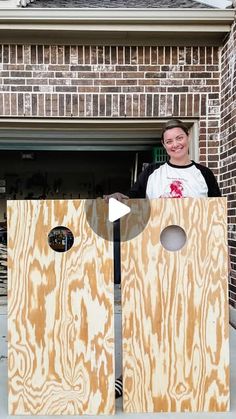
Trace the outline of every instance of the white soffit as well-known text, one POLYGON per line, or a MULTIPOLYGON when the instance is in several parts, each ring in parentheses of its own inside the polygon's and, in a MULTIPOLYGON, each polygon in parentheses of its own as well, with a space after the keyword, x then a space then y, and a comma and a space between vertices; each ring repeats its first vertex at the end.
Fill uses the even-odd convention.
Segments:
POLYGON ((0 33, 2 40, 25 42, 29 36, 32 43, 47 39, 49 41, 66 42, 81 41, 97 42, 103 39, 108 43, 117 40, 121 42, 146 39, 154 41, 158 40, 177 41, 201 38, 217 44, 221 43, 225 36, 229 32, 235 16, 235 9, 229 9, 110 9, 106 8, 102 9, 54 9, 36 9, 22 9, 1 9, 0 20, 0 33))

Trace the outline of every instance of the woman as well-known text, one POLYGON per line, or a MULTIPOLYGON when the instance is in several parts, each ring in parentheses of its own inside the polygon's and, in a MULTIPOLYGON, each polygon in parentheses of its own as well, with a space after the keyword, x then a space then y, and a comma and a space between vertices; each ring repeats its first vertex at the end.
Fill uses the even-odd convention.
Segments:
POLYGON ((213 172, 207 167, 190 160, 189 155, 189 145, 190 141, 187 127, 179 120, 174 119, 167 122, 162 132, 162 143, 170 159, 165 163, 158 163, 150 164, 139 176, 136 182, 126 196, 119 192, 109 195, 105 195, 104 198, 107 202, 112 197, 120 201, 130 198, 144 198, 146 197, 150 199, 162 197, 171 197, 175 198, 186 197, 217 197, 221 196, 220 190, 213 172))
MULTIPOLYGON (((158 163, 150 164, 139 176, 136 182, 126 196, 118 192, 114 194, 103 196, 107 203, 111 197, 121 201, 130 198, 147 198, 151 199, 165 197, 179 198, 188 197, 220 197, 221 195, 216 179, 212 171, 208 168, 189 159, 189 144, 190 142, 188 130, 182 121, 174 119, 167 122, 162 132, 161 141, 170 159, 165 163, 158 163)), ((122 396, 122 377, 118 377, 115 382, 115 394, 117 398, 122 396)))

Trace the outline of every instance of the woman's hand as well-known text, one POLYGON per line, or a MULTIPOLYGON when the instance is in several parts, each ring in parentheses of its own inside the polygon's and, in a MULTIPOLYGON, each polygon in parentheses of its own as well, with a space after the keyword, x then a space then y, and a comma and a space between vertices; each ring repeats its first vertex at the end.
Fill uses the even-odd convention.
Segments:
POLYGON ((103 195, 103 199, 104 199, 106 203, 108 203, 110 198, 113 198, 120 202, 124 202, 122 201, 129 199, 129 197, 119 192, 114 193, 109 195, 103 195))

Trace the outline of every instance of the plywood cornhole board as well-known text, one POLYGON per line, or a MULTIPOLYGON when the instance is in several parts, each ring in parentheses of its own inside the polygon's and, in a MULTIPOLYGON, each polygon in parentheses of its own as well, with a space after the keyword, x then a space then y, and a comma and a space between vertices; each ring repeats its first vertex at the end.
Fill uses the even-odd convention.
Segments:
MULTIPOLYGON (((113 242, 104 240, 93 232, 86 220, 83 200, 47 201, 8 201, 7 207, 8 215, 8 283, 9 289, 8 312, 9 340, 9 414, 53 415, 106 414, 114 413, 114 334, 113 325, 114 321, 113 310, 113 242), (48 233, 56 226, 64 226, 70 229, 74 236, 74 245, 69 251, 61 253, 53 251, 48 244, 48 233)), ((112 229, 105 234, 112 238, 112 229)))
MULTIPOLYGON (((125 412, 216 411, 227 411, 229 407, 229 365, 227 267, 228 261, 227 257, 226 198, 186 198, 184 199, 160 199, 151 201, 151 216, 148 224, 144 231, 134 239, 122 243, 121 248, 122 271, 123 353, 123 377, 124 395, 123 402, 125 412), (170 225, 178 225, 184 229, 187 237, 187 242, 181 250, 174 252, 165 250, 160 242, 160 235, 163 229, 170 225)), ((132 229, 132 214, 121 220, 121 236, 132 229)), ((135 205, 139 207, 140 223, 145 210, 145 200, 139 200, 135 205)))

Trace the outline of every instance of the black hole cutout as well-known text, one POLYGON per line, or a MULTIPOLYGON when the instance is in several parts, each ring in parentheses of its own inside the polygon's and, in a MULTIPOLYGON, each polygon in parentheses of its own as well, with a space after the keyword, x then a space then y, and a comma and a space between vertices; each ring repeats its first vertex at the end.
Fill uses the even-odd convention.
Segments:
POLYGON ((167 227, 161 232, 160 239, 161 243, 164 248, 169 251, 176 251, 181 250, 184 246, 186 242, 187 238, 185 231, 180 226, 176 225, 172 225, 167 227))
POLYGON ((65 252, 69 250, 73 245, 74 241, 74 237, 72 232, 71 231, 71 230, 66 227, 62 226, 59 226, 54 228, 49 232, 48 237, 48 241, 49 245, 54 251, 59 252, 65 252))

